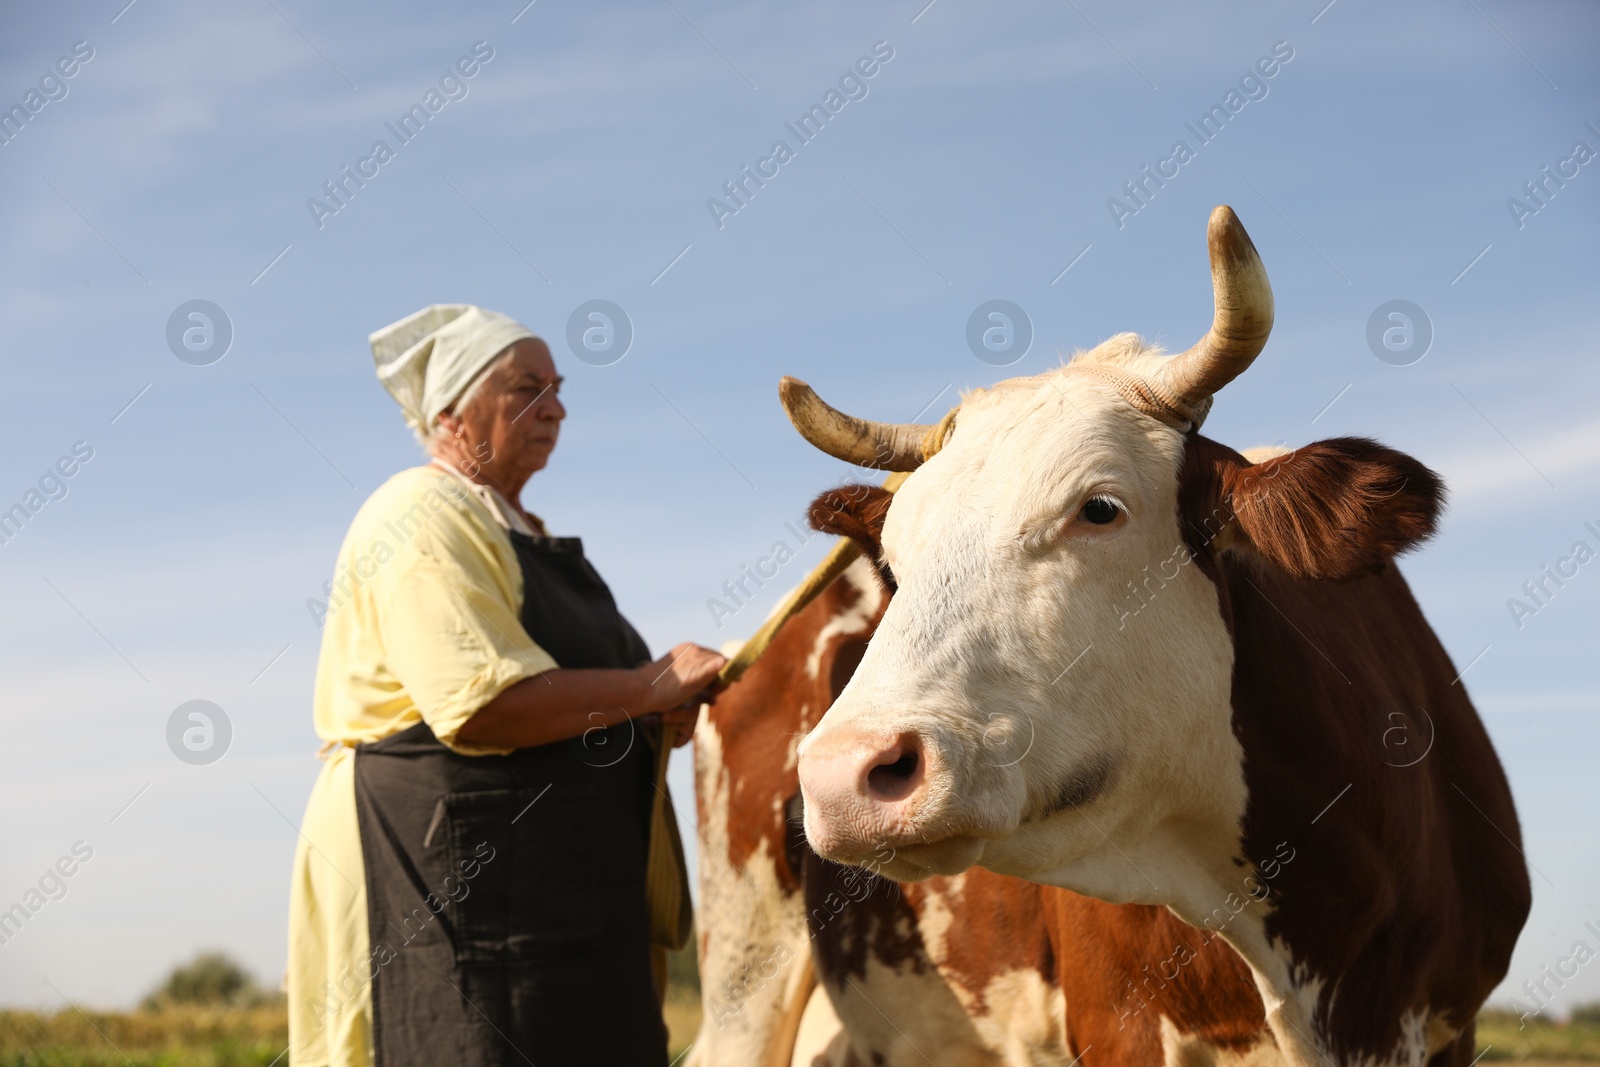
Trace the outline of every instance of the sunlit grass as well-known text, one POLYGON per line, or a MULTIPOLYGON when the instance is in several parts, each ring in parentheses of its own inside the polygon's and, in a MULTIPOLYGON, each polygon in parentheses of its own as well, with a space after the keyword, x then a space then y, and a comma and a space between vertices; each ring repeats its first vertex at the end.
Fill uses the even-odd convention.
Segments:
MULTIPOLYGON (((0 1067, 287 1067, 288 1021, 283 995, 267 991, 224 953, 210 950, 174 970, 131 1012, 81 1011, 73 1005, 54 1013, 0 1010, 0 1067)), ((687 950, 668 955, 669 993, 664 1009, 673 1062, 693 1043, 700 1023, 699 979, 691 936, 687 950)))
MULTIPOLYGON (((265 1067, 286 1064, 287 1010, 280 1005, 250 1008, 182 1006, 124 1013, 63 1011, 55 1013, 0 1011, 0 1067, 136 1067, 265 1067)), ((680 988, 669 995, 664 1011, 670 1034, 670 1057, 676 1060, 694 1040, 700 1023, 700 1004, 695 990, 680 988)))
POLYGON ((82 1012, 70 1008, 53 1014, 0 1010, 0 1067, 176 1067, 268 1067, 287 1047, 287 1009, 282 1003, 250 1008, 183 1005, 130 1013, 82 1012))
MULTIPOLYGON (((286 1008, 281 1003, 253 1008, 172 1006, 152 1011, 80 1013, 72 1008, 54 1013, 0 1011, 0 1067, 197 1067, 284 1067, 287 1038, 286 1008)), ((1535 1019, 1520 1027, 1515 1014, 1486 1010, 1478 1021, 1478 1046, 1483 1062, 1512 1061, 1547 1066, 1600 1063, 1600 1022, 1556 1023, 1535 1019)), ((696 1038, 701 1019, 698 993, 684 983, 670 993, 664 1010, 670 1034, 670 1056, 675 1062, 696 1038)))
POLYGON ((1479 1052, 1487 1048, 1483 1061, 1587 1062, 1600 1062, 1600 1022, 1588 1020, 1560 1023, 1530 1018, 1524 1026, 1514 1012, 1486 1011, 1479 1015, 1477 1034, 1479 1052))

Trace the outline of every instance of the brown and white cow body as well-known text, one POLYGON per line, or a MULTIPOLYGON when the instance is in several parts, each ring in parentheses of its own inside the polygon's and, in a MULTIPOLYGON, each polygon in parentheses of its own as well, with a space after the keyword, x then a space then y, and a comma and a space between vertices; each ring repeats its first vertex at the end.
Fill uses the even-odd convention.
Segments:
MULTIPOLYGON (((795 746, 849 680, 887 604, 886 590, 860 561, 782 629, 772 648, 702 716, 696 732, 696 776, 700 827, 700 908, 703 1021, 689 1064, 830 1067, 925 1065, 1065 1065, 1079 1060, 1085 1067, 1146 1067, 1151 1064, 1274 1064, 1281 1062, 1246 967, 1221 939, 1186 927, 1163 908, 1116 906, 981 870, 903 885, 823 860, 806 846, 799 826, 795 746)), ((1022 756, 1028 739, 992 739, 990 757, 999 764, 1022 756)))
POLYGON ((786 400, 803 433, 837 457, 914 472, 891 500, 866 501, 856 511, 884 511, 879 561, 897 588, 855 676, 799 751, 808 838, 819 853, 848 863, 893 850, 884 872, 901 880, 954 874, 975 865, 1110 901, 1165 905, 1191 926, 1219 932, 1248 963, 1279 1046, 1295 1065, 1465 1065, 1473 1056, 1473 1018, 1504 971, 1531 900, 1514 809, 1503 773, 1454 668, 1391 559, 1432 533, 1443 491, 1436 477, 1416 461, 1363 439, 1324 441, 1257 464, 1196 432, 1214 394, 1258 354, 1272 322, 1271 293, 1253 247, 1229 209, 1218 208, 1210 233, 1217 317, 1205 340, 1176 358, 1123 334, 1050 373, 1006 381, 966 398, 929 457, 915 453, 928 428, 869 425, 826 408, 801 383, 786 383, 786 400), (1003 767, 984 757, 988 736, 1029 736, 1029 757, 1003 767), (1384 746, 1399 725, 1427 755, 1411 763, 1384 746))

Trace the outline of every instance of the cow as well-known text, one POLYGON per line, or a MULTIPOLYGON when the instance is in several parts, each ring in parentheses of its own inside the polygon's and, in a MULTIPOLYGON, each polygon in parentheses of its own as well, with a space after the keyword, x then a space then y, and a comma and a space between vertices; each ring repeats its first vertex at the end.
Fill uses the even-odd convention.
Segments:
POLYGON ((1216 394, 1261 353, 1273 322, 1272 293, 1255 247, 1230 207, 1215 209, 1207 230, 1214 296, 1213 325, 1196 345, 1172 358, 1133 334, 1119 334, 1052 370, 973 392, 936 427, 873 423, 836 411, 795 378, 779 387, 792 422, 813 445, 849 463, 912 472, 896 494, 856 493, 834 528, 861 541, 895 591, 852 678, 797 751, 806 838, 819 855, 907 882, 982 868, 1114 902, 1165 906, 1191 927, 1218 934, 1247 964, 1278 1048, 1292 1065, 1466 1065, 1473 1057, 1475 1013, 1503 975, 1531 900, 1510 786, 1456 670, 1393 561, 1434 533, 1445 493, 1439 477, 1415 459, 1362 438, 1326 439, 1256 463, 1198 432, 1216 394), (986 758, 986 736, 1029 737, 1028 756, 1006 764, 986 758))
MULTIPOLYGON (((766 654, 700 717, 694 739, 699 834, 699 901, 702 1025, 687 1066, 819 1067, 961 1065, 1144 1067, 1151 1064, 1281 1063, 1247 968, 1229 946, 1181 924, 1165 909, 1134 905, 1119 907, 980 869, 902 886, 869 872, 828 862, 809 849, 800 830, 796 746, 849 680, 889 600, 870 563, 860 559, 784 626, 766 654)), ((994 737, 990 758, 1001 762, 1021 756, 1027 739, 994 737)), ((834 492, 813 506, 813 523, 837 525, 842 508, 834 492)))

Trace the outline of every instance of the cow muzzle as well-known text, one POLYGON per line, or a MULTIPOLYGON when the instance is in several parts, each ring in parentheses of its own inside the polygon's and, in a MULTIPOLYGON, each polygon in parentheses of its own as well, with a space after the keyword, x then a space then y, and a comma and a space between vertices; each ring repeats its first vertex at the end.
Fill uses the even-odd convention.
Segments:
POLYGON ((950 809, 951 773, 937 749, 915 731, 882 732, 822 728, 801 745, 798 768, 805 804, 805 828, 811 847, 826 859, 880 870, 894 878, 912 878, 964 870, 976 859, 979 843, 963 829, 963 820, 950 809))

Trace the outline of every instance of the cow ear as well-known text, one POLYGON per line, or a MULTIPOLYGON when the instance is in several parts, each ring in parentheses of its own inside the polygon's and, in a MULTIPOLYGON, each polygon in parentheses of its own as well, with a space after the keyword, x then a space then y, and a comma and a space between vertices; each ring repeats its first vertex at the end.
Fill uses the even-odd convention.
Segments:
POLYGON ((849 538, 856 543, 890 589, 894 589, 894 582, 882 562, 881 551, 884 522, 894 495, 880 486, 853 484, 824 492, 811 505, 808 514, 811 527, 820 532, 849 538))
POLYGON ((1219 486, 1232 514, 1231 535, 1218 547, 1254 552, 1301 579, 1345 581, 1380 569, 1394 557, 1432 537, 1446 494, 1440 477, 1415 459, 1365 438, 1339 438, 1310 444, 1252 465, 1236 454, 1221 462, 1219 486))

